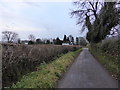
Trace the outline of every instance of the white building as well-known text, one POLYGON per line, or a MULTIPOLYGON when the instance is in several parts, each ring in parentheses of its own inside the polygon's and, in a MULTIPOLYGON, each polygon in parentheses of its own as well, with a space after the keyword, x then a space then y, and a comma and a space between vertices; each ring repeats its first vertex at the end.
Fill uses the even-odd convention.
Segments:
POLYGON ((68 43, 62 43, 62 45, 71 45, 68 43))

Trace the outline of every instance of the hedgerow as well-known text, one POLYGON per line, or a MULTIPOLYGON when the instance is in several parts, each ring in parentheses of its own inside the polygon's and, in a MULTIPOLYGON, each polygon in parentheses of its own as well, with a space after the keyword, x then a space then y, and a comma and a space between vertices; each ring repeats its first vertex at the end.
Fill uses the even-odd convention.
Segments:
POLYGON ((91 44, 90 50, 93 55, 107 68, 105 69, 108 69, 112 75, 113 77, 114 75, 114 77, 119 79, 120 77, 120 39, 112 39, 110 40, 104 40, 104 41, 97 44, 91 44))
POLYGON ((2 44, 2 83, 3 87, 10 86, 17 81, 19 81, 23 75, 27 74, 28 72, 35 71, 37 66, 43 63, 46 63, 51 61, 54 60, 55 57, 59 57, 59 55, 63 53, 63 54, 68 52, 69 51, 73 51, 79 48, 80 47, 69 46, 53 45, 23 45, 15 44, 17 45, 13 44, 2 44))

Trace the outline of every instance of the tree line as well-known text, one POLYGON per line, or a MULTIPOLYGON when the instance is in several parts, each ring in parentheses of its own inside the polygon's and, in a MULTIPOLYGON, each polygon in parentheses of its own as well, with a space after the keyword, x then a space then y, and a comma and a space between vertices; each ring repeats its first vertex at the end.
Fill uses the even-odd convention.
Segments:
POLYGON ((2 40, 3 42, 12 43, 17 43, 22 44, 22 43, 26 44, 26 43, 30 45, 33 44, 48 44, 63 45, 80 45, 84 46, 87 45, 86 39, 82 37, 77 37, 75 38, 71 35, 68 36, 68 38, 65 34, 63 40, 59 40, 61 39, 58 37, 54 39, 43 39, 37 38, 37 40, 33 34, 30 34, 28 37, 29 40, 20 40, 20 38, 18 38, 18 34, 16 32, 8 31, 3 31, 2 34, 2 40))

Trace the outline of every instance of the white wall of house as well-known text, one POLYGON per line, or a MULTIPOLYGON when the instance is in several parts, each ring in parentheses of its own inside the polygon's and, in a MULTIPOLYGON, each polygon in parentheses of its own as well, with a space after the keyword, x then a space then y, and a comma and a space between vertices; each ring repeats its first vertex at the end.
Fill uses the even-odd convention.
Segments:
POLYGON ((62 45, 71 45, 68 43, 62 43, 62 45))

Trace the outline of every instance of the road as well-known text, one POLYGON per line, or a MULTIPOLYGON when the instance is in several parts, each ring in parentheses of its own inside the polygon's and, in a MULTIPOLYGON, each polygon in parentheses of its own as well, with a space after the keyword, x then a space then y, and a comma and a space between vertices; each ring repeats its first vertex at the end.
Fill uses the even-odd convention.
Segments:
POLYGON ((74 63, 73 63, 69 69, 65 74, 62 79, 58 82, 57 88, 118 88, 118 84, 117 80, 113 79, 111 75, 104 69, 102 65, 97 62, 97 61, 91 54, 87 48, 85 48, 76 59, 74 63))

